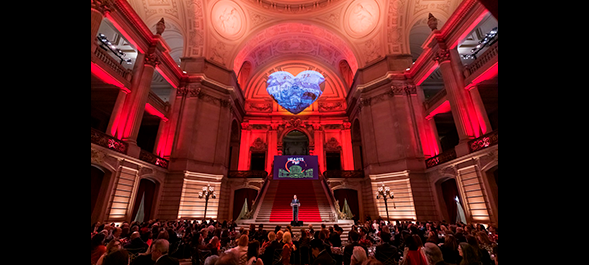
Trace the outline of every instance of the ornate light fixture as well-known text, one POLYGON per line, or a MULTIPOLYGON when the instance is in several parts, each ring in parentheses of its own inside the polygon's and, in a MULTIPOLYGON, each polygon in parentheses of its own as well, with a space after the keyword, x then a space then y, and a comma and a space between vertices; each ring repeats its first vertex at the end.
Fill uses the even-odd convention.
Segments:
MULTIPOLYGON (((388 207, 388 203, 387 203, 389 199, 392 200, 394 199, 394 192, 391 191, 389 187, 385 187, 385 186, 383 183, 382 186, 378 188, 377 192, 376 193, 376 199, 378 200, 382 198, 384 199, 387 215, 387 220, 390 224, 390 219, 388 207)), ((393 201, 394 209, 396 209, 396 206, 393 201)))
POLYGON ((218 198, 217 197, 215 190, 214 192, 214 187, 211 186, 209 182, 208 186, 204 187, 203 187, 201 192, 199 192, 199 197, 200 199, 205 198, 205 202, 204 219, 206 219, 206 214, 208 206, 208 202, 211 196, 214 199, 218 198))

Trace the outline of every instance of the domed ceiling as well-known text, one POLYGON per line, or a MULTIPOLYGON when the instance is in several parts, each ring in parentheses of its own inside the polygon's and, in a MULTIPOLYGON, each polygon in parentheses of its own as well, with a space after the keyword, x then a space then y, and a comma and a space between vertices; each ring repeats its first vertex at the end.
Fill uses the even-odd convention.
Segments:
MULTIPOLYGON (((411 32, 412 27, 422 27, 429 12, 438 18, 440 29, 461 0, 232 0, 129 0, 130 4, 147 25, 155 29, 155 24, 164 16, 167 28, 163 36, 174 51, 174 59, 179 61, 181 57, 204 57, 235 72, 246 99, 263 101, 271 98, 265 90, 268 75, 276 71, 287 71, 294 75, 306 70, 314 70, 325 76, 325 90, 319 100, 341 100, 345 98, 353 77, 357 70, 389 54, 410 54, 411 32)), ((334 106, 334 102, 325 106, 334 106)), ((419 38, 424 37, 414 33, 419 38)))

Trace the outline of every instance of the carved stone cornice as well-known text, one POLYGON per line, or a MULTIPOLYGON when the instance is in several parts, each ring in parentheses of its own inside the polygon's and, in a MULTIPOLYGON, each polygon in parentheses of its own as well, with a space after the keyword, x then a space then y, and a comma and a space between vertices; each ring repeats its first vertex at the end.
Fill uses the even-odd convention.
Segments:
POLYGON ((201 88, 199 84, 189 84, 191 85, 180 87, 178 88, 176 92, 177 96, 184 97, 189 97, 187 98, 194 97, 198 97, 199 93, 200 95, 201 88))
POLYGON ((416 86, 415 86, 411 84, 404 83, 402 84, 394 84, 391 86, 392 92, 393 90, 394 95, 416 95, 417 93, 416 86))
POLYGON ((110 12, 113 8, 113 5, 112 0, 91 0, 91 9, 94 9, 105 15, 110 12))

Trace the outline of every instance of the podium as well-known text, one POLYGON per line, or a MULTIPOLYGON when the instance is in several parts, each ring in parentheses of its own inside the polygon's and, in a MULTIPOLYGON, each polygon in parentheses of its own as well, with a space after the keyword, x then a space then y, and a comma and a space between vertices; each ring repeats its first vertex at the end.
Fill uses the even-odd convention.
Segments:
POLYGON ((296 221, 294 220, 298 220, 298 212, 299 214, 298 208, 300 207, 300 203, 292 203, 290 204, 293 209, 293 221, 291 221, 291 226, 302 226, 303 224, 303 222, 301 221, 296 221))
POLYGON ((304 225, 303 221, 291 221, 291 226, 296 227, 304 226, 304 225))

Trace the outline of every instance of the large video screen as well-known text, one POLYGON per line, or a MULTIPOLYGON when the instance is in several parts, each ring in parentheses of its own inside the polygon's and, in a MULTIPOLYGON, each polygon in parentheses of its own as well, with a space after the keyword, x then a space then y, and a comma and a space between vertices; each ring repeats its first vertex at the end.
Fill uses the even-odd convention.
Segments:
POLYGON ((319 179, 318 156, 302 155, 292 155, 290 156, 275 156, 274 161, 274 175, 273 179, 277 180, 294 179, 317 180, 319 179))

